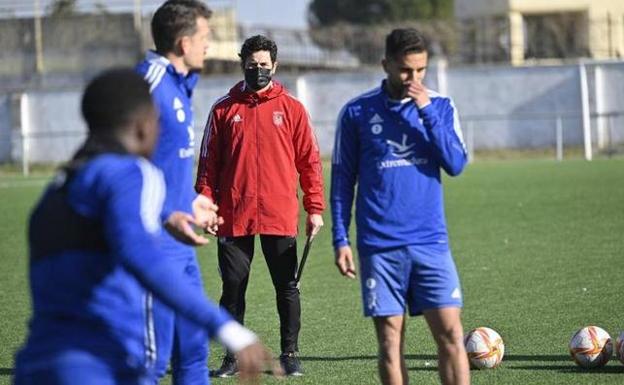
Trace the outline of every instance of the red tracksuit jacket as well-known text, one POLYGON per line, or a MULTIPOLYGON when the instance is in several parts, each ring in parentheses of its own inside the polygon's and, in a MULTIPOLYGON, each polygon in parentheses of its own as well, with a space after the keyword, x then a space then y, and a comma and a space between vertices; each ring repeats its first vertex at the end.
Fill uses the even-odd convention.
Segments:
POLYGON ((219 215, 224 218, 224 224, 219 227, 218 236, 240 236, 256 234, 285 235, 295 236, 297 232, 298 214, 297 178, 299 178, 304 197, 303 204, 308 214, 321 214, 325 206, 324 199, 322 169, 318 146, 306 111, 301 103, 290 95, 280 83, 273 81, 272 87, 265 92, 258 94, 246 91, 244 82, 240 82, 214 104, 209 115, 203 138, 195 188, 197 192, 209 197, 219 205, 219 215))

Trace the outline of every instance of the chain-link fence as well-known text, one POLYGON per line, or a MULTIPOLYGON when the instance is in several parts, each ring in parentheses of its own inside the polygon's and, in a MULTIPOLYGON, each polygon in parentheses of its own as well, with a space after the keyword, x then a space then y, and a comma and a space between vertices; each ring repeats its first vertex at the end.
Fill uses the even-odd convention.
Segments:
MULTIPOLYGON (((572 154, 590 159, 596 154, 621 154, 624 149, 624 111, 621 101, 624 97, 624 62, 579 64, 559 66, 452 68, 433 62, 427 78, 427 87, 438 90, 452 97, 458 109, 468 150, 479 159, 479 153, 497 151, 538 151, 551 153, 553 158, 562 159, 572 154)), ((84 138, 86 130, 79 114, 80 87, 70 90, 36 90, 0 97, 0 162, 22 163, 26 170, 31 163, 60 162, 68 158, 84 138)), ((329 157, 333 146, 336 119, 340 109, 348 100, 379 85, 384 76, 381 69, 374 71, 356 71, 335 73, 317 72, 300 75, 289 75, 278 72, 277 77, 306 107, 312 119, 322 154, 329 157)), ((201 136, 211 104, 226 93, 242 76, 219 76, 203 77, 194 94, 195 128, 197 137, 201 136)))

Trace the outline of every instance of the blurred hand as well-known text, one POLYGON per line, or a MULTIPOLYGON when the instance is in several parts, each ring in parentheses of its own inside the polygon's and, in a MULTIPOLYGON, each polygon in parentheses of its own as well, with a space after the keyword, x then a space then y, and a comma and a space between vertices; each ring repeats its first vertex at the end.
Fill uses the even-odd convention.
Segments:
POLYGON ((192 205, 193 215, 198 226, 204 229, 209 234, 216 235, 219 225, 223 223, 223 219, 217 215, 218 207, 211 199, 203 195, 200 194, 193 200, 192 205))
POLYGON ((417 81, 413 81, 408 84, 407 90, 407 96, 411 97, 415 102, 420 109, 430 103, 430 99, 428 94, 428 90, 426 88, 421 82, 417 81))
POLYGON ((283 376, 283 370, 277 361, 273 358, 271 353, 260 342, 256 342, 239 351, 236 355, 238 363, 239 375, 239 379, 240 383, 255 384, 259 383, 260 376, 267 367, 272 374, 279 377, 283 376))
POLYGON ((353 256, 351 247, 347 245, 348 246, 343 246, 335 250, 335 263, 338 269, 342 275, 352 279, 356 278, 356 270, 355 265, 353 260, 353 256))
POLYGON ((209 243, 209 240, 195 233, 193 225, 200 226, 193 215, 179 211, 174 211, 167 219, 164 224, 165 229, 176 239, 181 242, 193 246, 201 246, 209 243))
POLYGON ((321 228, 324 224, 322 216, 319 214, 309 214, 307 218, 306 225, 306 235, 310 235, 313 237, 319 232, 321 228))

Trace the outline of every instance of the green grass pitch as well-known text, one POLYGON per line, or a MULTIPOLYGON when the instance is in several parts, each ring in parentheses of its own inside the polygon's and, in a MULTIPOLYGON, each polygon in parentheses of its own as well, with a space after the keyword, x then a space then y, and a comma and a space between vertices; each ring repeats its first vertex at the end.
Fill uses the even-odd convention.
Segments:
MULTIPOLYGON (((589 371, 577 369, 566 351, 571 335, 582 326, 593 324, 604 327, 615 340, 624 325, 624 158, 589 162, 574 160, 559 163, 538 160, 522 161, 490 161, 473 164, 458 178, 445 178, 447 215, 452 246, 464 289, 465 303, 463 318, 466 330, 479 326, 488 326, 498 331, 505 341, 506 353, 502 365, 494 370, 472 371, 472 384, 624 384, 624 366, 613 357, 605 368, 589 371)), ((329 216, 325 213, 326 226, 314 243, 302 281, 302 326, 300 346, 305 376, 279 381, 265 376, 262 383, 273 384, 376 384, 376 346, 371 321, 362 317, 358 282, 341 278, 333 264, 329 216)), ((44 177, 26 179, 5 174, 0 180, 0 384, 11 383, 14 350, 23 342, 30 310, 26 276, 25 224, 28 211, 41 190, 44 177)), ((273 290, 263 258, 258 252, 253 265, 248 295, 247 325, 258 333, 276 354, 279 347, 278 324, 273 290)), ((411 382, 417 384, 437 384, 435 346, 421 318, 408 319, 406 357, 411 382)), ((211 297, 218 298, 219 288, 214 242, 199 251, 207 291, 211 297)), ((219 364, 222 352, 221 347, 213 346, 209 364, 213 367, 219 364)), ((234 384, 234 379, 212 381, 216 384, 234 384)))

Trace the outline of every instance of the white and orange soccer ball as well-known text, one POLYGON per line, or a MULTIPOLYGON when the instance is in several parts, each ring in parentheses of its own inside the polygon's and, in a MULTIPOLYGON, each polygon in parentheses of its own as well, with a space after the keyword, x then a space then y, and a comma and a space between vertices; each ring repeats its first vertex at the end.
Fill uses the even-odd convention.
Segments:
POLYGON ((624 331, 619 334, 619 335, 616 340, 616 355, 619 361, 624 364, 624 331))
POLYGON ((570 354, 578 366, 585 368, 596 368, 605 365, 609 360, 613 351, 613 346, 610 335, 602 328, 595 326, 587 326, 576 332, 572 338, 569 345, 570 354))
POLYGON ((471 331, 465 336, 464 341, 469 361, 472 367, 480 369, 493 368, 499 365, 503 359, 505 348, 502 338, 497 332, 490 328, 486 327, 480 327, 471 331))

